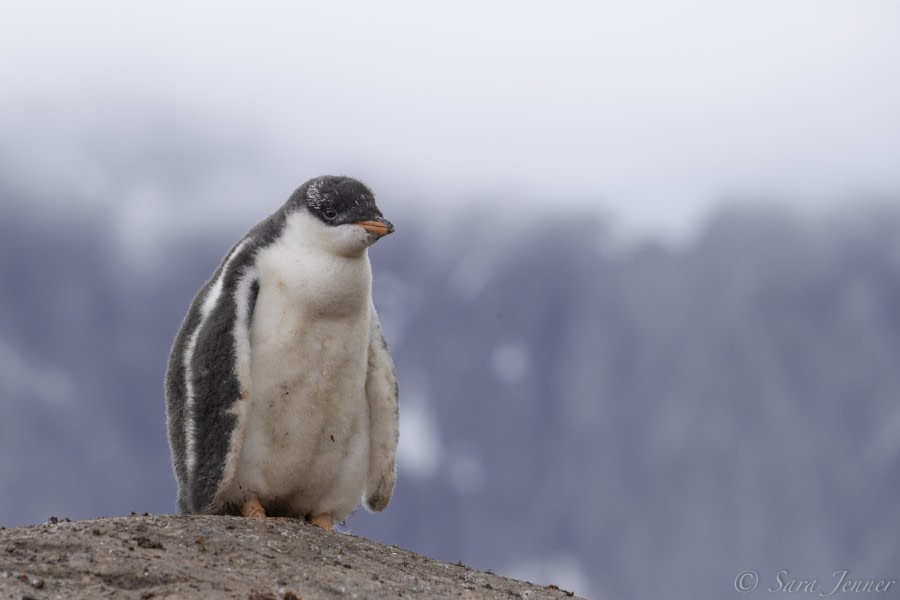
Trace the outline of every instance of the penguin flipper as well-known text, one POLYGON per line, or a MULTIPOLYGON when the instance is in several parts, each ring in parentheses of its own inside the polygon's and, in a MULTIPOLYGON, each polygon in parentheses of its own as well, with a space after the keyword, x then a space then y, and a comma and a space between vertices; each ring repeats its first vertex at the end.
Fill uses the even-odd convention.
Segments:
POLYGON ((178 411, 170 411, 170 440, 176 453, 176 473, 179 485, 179 507, 182 513, 220 513, 226 510, 220 498, 233 480, 243 435, 249 386, 249 328, 258 288, 256 274, 252 264, 255 243, 248 237, 239 242, 228 254, 211 279, 195 298, 173 348, 168 379, 181 395, 176 401, 178 411))
POLYGON ((368 478, 364 498, 364 505, 368 510, 376 512, 384 510, 391 499, 397 476, 396 461, 396 453, 398 440, 398 389, 393 362, 383 335, 374 306, 370 306, 371 320, 366 388, 370 417, 370 446, 368 478))
POLYGON ((250 395, 251 391, 250 362, 251 355, 250 338, 250 330, 256 302, 259 292, 259 280, 255 268, 247 268, 240 275, 235 287, 234 297, 236 308, 236 318, 233 325, 232 336, 234 347, 234 371, 232 375, 237 381, 239 393, 230 411, 234 418, 234 424, 228 444, 221 476, 211 503, 214 512, 221 512, 223 507, 222 495, 228 492, 235 475, 244 437, 247 412, 251 402, 250 395))

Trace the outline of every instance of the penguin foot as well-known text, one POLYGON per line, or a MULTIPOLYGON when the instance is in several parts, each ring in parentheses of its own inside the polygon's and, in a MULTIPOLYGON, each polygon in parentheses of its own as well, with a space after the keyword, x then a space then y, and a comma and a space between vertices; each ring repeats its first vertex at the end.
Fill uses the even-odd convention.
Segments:
POLYGON ((258 497, 253 493, 244 503, 242 507, 242 514, 244 517, 262 520, 266 519, 265 511, 259 501, 258 497))
POLYGON ((329 531, 333 530, 334 523, 330 514, 322 514, 312 517, 309 521, 311 524, 329 531))

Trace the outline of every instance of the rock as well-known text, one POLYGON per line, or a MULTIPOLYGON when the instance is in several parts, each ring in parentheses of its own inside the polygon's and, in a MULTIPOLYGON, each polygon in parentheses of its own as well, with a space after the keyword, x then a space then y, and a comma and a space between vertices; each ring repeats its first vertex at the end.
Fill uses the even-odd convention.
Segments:
POLYGON ((411 552, 347 534, 326 531, 292 519, 249 520, 237 517, 199 516, 135 516, 72 522, 60 520, 55 524, 0 530, 0 571, 0 600, 19 599, 28 596, 77 598, 119 597, 126 598, 221 598, 281 600, 341 598, 528 598, 567 598, 566 592, 438 561, 411 552))

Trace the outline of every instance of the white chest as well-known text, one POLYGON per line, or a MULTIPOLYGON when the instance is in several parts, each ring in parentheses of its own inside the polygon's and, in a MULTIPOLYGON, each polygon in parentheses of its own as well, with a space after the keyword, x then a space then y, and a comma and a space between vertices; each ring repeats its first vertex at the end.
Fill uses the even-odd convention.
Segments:
POLYGON ((336 502, 356 506, 367 474, 369 434, 368 409, 365 393, 371 314, 371 271, 366 253, 352 259, 312 249, 299 238, 287 237, 259 252, 256 263, 259 291, 250 325, 249 404, 241 453, 235 479, 238 485, 262 496, 293 506, 297 511, 314 513, 336 502))

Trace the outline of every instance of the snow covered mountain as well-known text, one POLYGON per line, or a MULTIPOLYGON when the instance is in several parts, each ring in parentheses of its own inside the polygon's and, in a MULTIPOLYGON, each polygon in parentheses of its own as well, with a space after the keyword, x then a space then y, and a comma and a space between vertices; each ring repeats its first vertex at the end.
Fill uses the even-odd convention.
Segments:
MULTIPOLYGON (((798 220, 771 210, 722 210, 692 242, 677 248, 648 241, 625 248, 614 243, 599 220, 566 219, 521 226, 501 240, 477 228, 457 243, 432 244, 409 226, 372 249, 376 301, 397 365, 401 388, 401 477, 392 506, 382 515, 356 514, 346 524, 355 533, 499 573, 554 582, 582 594, 612 598, 717 598, 732 593, 736 574, 755 568, 768 588, 780 570, 827 581, 840 568, 865 577, 897 578, 900 561, 900 368, 900 212, 874 208, 817 222, 798 220)), ((43 521, 51 514, 75 518, 174 510, 175 486, 166 445, 162 380, 168 349, 189 302, 235 237, 235 231, 207 231, 197 240, 182 234, 153 241, 158 255, 146 265, 125 257, 108 221, 98 210, 50 210, 26 191, 0 188, 0 524, 10 526, 43 521)))

